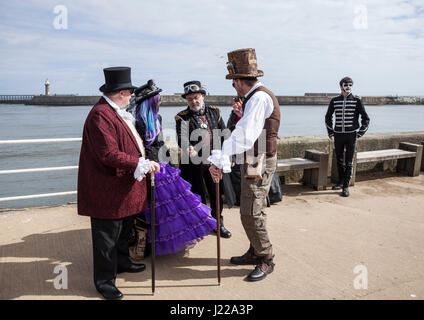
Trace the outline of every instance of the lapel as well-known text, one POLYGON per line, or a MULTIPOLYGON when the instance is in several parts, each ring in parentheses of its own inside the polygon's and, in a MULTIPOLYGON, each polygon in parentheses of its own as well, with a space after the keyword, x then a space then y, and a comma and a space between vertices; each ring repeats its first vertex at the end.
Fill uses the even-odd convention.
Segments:
POLYGON ((102 98, 104 103, 108 105, 111 110, 111 111, 121 124, 122 124, 130 138, 136 147, 139 153, 142 154, 142 153, 136 140, 131 130, 126 123, 118 114, 115 109, 111 106, 109 104, 104 98, 102 98))

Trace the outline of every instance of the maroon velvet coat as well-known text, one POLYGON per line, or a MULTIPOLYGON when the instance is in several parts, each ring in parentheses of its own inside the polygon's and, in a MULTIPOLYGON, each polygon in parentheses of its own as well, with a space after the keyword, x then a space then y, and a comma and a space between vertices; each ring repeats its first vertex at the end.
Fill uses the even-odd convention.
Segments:
POLYGON ((133 175, 138 163, 141 153, 137 143, 131 131, 127 125, 111 106, 102 97, 89 113, 85 122, 80 156, 78 178, 78 214, 103 219, 117 219, 136 214, 144 210, 147 202, 146 195, 147 191, 145 178, 140 182, 135 179, 133 175))

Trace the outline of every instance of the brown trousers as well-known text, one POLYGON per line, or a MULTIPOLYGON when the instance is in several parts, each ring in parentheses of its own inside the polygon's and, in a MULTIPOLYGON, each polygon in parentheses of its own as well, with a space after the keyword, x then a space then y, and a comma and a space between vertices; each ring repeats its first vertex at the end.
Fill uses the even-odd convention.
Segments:
POLYGON ((254 249, 255 254, 259 256, 264 256, 272 253, 272 245, 270 241, 266 227, 266 214, 263 209, 267 206, 266 197, 269 191, 273 175, 276 169, 277 157, 276 155, 273 157, 267 158, 264 162, 265 170, 262 175, 262 179, 247 179, 244 177, 246 170, 246 165, 241 165, 241 192, 240 207, 241 221, 251 245, 254 249))

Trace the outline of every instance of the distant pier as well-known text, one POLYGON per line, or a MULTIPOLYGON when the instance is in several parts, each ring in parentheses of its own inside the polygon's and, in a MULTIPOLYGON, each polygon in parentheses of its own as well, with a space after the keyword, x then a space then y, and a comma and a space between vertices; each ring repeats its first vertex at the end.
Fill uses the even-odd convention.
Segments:
MULTIPOLYGON (((99 100, 100 96, 59 95, 0 95, 0 104, 18 104, 35 105, 58 106, 86 106, 94 105, 99 100)), ((337 95, 337 93, 307 93, 303 96, 276 96, 280 105, 328 105, 331 98, 337 95)), ((404 96, 363 96, 362 99, 365 105, 424 105, 424 98, 420 97, 404 96)), ((206 95, 206 103, 219 106, 232 106, 234 95, 206 95)), ((186 100, 182 98, 179 94, 172 95, 161 95, 161 106, 187 106, 186 100)))

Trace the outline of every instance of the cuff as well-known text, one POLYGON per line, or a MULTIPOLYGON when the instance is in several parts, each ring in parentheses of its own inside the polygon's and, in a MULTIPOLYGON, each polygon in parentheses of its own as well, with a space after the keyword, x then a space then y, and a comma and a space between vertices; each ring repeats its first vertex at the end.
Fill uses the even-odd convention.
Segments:
POLYGON ((231 171, 231 164, 230 157, 227 155, 223 154, 221 150, 212 150, 211 156, 209 156, 207 160, 220 169, 222 169, 224 173, 230 173, 231 171))
POLYGON ((149 170, 149 165, 150 161, 141 157, 139 160, 138 164, 134 173, 134 178, 139 181, 143 181, 142 180, 148 172, 149 170))

